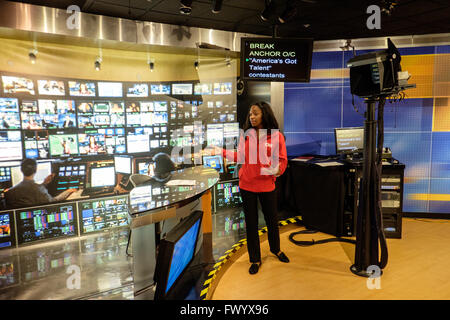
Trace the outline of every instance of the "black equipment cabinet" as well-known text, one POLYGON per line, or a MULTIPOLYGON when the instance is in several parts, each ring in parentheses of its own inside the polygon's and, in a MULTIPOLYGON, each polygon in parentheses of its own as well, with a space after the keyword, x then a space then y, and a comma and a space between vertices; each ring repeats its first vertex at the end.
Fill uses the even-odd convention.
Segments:
MULTIPOLYGON (((359 183, 363 173, 362 163, 355 163, 347 162, 343 165, 322 167, 316 164, 314 159, 307 162, 289 161, 287 186, 290 190, 289 195, 284 201, 288 203, 290 209, 302 216, 302 222, 307 228, 338 236, 350 237, 356 235, 356 218, 358 213, 359 183)), ((402 228, 403 186, 405 165, 400 163, 382 165, 381 192, 383 223, 384 231, 386 238, 401 238, 402 228)))
MULTIPOLYGON (((381 184, 381 201, 382 209, 383 227, 386 238, 396 238, 400 239, 402 234, 403 198, 404 173, 405 165, 400 163, 394 164, 383 165, 382 169, 381 184)), ((349 169, 348 179, 352 186, 346 195, 348 202, 353 204, 345 208, 347 210, 353 211, 353 221, 356 221, 356 217, 358 210, 358 202, 359 180, 361 179, 363 171, 362 165, 357 165, 353 168, 349 169)), ((356 230, 354 223, 353 230, 356 230)))

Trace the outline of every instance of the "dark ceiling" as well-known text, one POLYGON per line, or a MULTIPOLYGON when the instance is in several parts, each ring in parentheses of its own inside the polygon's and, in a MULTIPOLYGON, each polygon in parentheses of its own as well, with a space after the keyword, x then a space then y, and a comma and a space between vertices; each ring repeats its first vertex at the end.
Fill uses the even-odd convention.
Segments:
POLYGON ((288 4, 296 14, 284 24, 277 23, 277 15, 273 15, 269 21, 263 21, 260 16, 265 6, 265 0, 223 0, 221 11, 215 14, 211 12, 213 0, 194 0, 192 4, 192 11, 190 15, 184 15, 179 12, 180 0, 52 0, 48 1, 28 0, 16 1, 65 9, 70 5, 76 4, 80 7, 82 12, 130 19, 196 27, 265 35, 273 35, 274 29, 279 37, 311 37, 317 40, 350 39, 372 37, 442 33, 450 33, 450 0, 394 0, 396 3, 390 15, 383 12, 381 16, 381 29, 369 30, 365 24, 370 15, 366 11, 369 5, 376 4, 382 8, 387 7, 384 3, 394 1, 382 0, 272 0, 276 6, 276 13, 282 14, 288 4))

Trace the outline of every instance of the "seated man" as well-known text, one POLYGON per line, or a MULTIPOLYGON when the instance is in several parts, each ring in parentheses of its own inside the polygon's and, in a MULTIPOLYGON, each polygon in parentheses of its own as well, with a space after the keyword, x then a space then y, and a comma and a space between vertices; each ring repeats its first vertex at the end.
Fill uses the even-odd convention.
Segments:
POLYGON ((51 196, 45 186, 50 182, 52 175, 46 178, 43 184, 38 184, 33 180, 37 170, 37 165, 36 160, 27 158, 22 161, 21 166, 21 170, 24 176, 23 181, 7 191, 5 194, 7 208, 16 208, 27 207, 65 200, 70 194, 76 191, 76 189, 67 189, 55 197, 51 196))

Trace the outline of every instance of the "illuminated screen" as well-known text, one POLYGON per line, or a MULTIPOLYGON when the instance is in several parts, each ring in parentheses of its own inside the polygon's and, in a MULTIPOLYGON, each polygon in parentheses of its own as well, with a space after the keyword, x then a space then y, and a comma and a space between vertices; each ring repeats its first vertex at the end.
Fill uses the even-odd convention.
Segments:
POLYGON ((22 148, 21 135, 20 131, 0 131, 0 161, 11 160, 22 160, 22 148))
POLYGON ((192 83, 185 83, 187 84, 181 83, 183 84, 172 84, 172 94, 175 95, 192 95, 193 87, 192 83))
POLYGON ((80 155, 92 155, 105 154, 107 153, 106 149, 105 134, 105 129, 98 129, 96 130, 87 130, 83 133, 78 135, 79 151, 80 155))
POLYGON ((85 185, 86 175, 86 164, 74 163, 65 163, 60 165, 58 169, 58 173, 56 191, 58 194, 66 189, 73 188, 77 189, 81 188, 85 185))
MULTIPOLYGON (((38 162, 37 165, 36 173, 34 179, 35 182, 39 184, 43 183, 45 179, 46 178, 52 173, 51 166, 51 162, 38 162)), ((11 177, 12 185, 14 186, 21 182, 23 179, 23 174, 19 165, 15 167, 11 167, 11 177)))
POLYGON ((128 85, 126 88, 126 93, 127 97, 148 97, 148 85, 146 84, 131 84, 133 85, 128 85))
POLYGON ((49 135, 49 142, 50 154, 52 157, 67 156, 74 155, 78 155, 79 152, 78 147, 77 134, 59 134, 57 135, 49 135))
POLYGON ((20 94, 22 93, 34 95, 35 93, 34 84, 32 80, 30 79, 20 77, 6 76, 2 76, 2 78, 4 93, 11 94, 20 94))
POLYGON ((122 97, 123 95, 122 83, 118 82, 98 82, 98 93, 99 97, 122 97))
POLYGON ((168 84, 152 84, 150 85, 151 89, 151 94, 154 95, 169 95, 170 93, 170 85, 168 84))
POLYGON ((38 80, 38 91, 40 95, 55 95, 64 96, 65 94, 65 90, 64 81, 50 80, 38 80))
POLYGON ((212 93, 212 84, 210 83, 198 83, 194 85, 194 94, 197 95, 211 95, 212 93))
POLYGON ((139 162, 138 165, 138 173, 141 174, 145 175, 154 176, 154 168, 155 166, 153 162, 149 161, 147 162, 139 162))
POLYGON ((224 131, 223 133, 224 125, 222 124, 207 124, 207 141, 208 145, 213 146, 217 146, 222 147, 223 145, 224 131))
MULTIPOLYGON (((15 246, 15 231, 13 225, 14 227, 14 217, 13 212, 3 212, 1 213, 0 214, 0 249, 15 246)), ((1 274, 0 277, 1 279, 1 274)))
POLYGON ((0 98, 0 129, 21 129, 20 120, 19 107, 18 103, 18 99, 12 98, 0 98))
POLYGON ((35 209, 21 211, 17 211, 17 225, 18 243, 20 244, 33 242, 39 240, 44 240, 67 236, 74 236, 77 234, 76 227, 76 216, 74 208, 74 204, 62 204, 60 205, 53 205, 45 206, 35 209))
POLYGON ((166 298, 170 293, 171 289, 175 287, 176 283, 182 276, 185 271, 194 258, 202 219, 202 212, 196 211, 174 227, 160 243, 155 272, 157 285, 156 287, 155 298, 157 300, 166 298))
POLYGON ((215 202, 216 206, 216 210, 220 210, 220 209, 236 207, 242 205, 242 200, 239 187, 239 179, 234 181, 225 182, 221 183, 218 183, 215 188, 216 193, 215 202))
POLYGON ((223 83, 214 83, 214 87, 213 89, 214 95, 224 95, 231 94, 232 92, 232 82, 225 82, 223 83))
POLYGON ((222 156, 216 155, 212 156, 203 156, 203 163, 205 167, 210 167, 216 169, 218 172, 223 173, 223 160, 222 156))
POLYGON ((127 131, 127 143, 128 153, 132 153, 149 152, 150 150, 150 139, 149 137, 153 132, 152 128, 135 128, 127 131))
POLYGON ((28 130, 23 132, 24 138, 25 158, 41 159, 45 159, 49 158, 49 150, 48 135, 48 131, 43 130, 41 131, 30 131, 28 130))
POLYGON ((114 156, 115 170, 117 173, 130 174, 132 173, 132 159, 131 157, 121 156, 116 156, 115 158, 114 156))
POLYGON ((336 150, 336 154, 345 153, 354 153, 363 151, 364 143, 364 128, 336 128, 335 131, 336 150))
POLYGON ((70 95, 73 96, 95 96, 96 92, 95 87, 95 83, 93 82, 86 82, 68 81, 69 91, 70 95))
POLYGON ((96 168, 91 168, 91 173, 90 177, 91 187, 93 188, 97 188, 113 186, 115 185, 115 167, 100 167, 96 168))
POLYGON ((79 210, 81 213, 81 232, 86 233, 103 230, 108 228, 128 225, 128 220, 127 197, 118 197, 116 198, 106 199, 82 202, 79 203, 79 210))

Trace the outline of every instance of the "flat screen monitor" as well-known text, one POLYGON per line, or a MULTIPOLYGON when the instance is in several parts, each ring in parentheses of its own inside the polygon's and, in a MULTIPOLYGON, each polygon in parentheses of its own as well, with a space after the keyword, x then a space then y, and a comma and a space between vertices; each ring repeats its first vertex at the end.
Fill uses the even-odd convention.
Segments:
POLYGON ((120 173, 130 175, 132 172, 132 158, 128 156, 116 156, 114 157, 115 169, 116 173, 120 173))
MULTIPOLYGON (((155 272, 157 286, 156 284, 155 300, 163 300, 169 297, 192 261, 194 260, 200 232, 203 215, 201 211, 196 211, 181 222, 171 230, 161 242, 159 246, 155 272)), ((183 298, 181 297, 172 297, 175 298, 183 298)))
POLYGON ((82 234, 98 231, 105 230, 110 228, 124 226, 128 225, 128 218, 127 197, 121 196, 123 197, 117 197, 105 199, 100 199, 80 202, 78 206, 80 214, 81 230, 82 234))
POLYGON ((153 132, 152 128, 133 128, 128 130, 127 135, 127 149, 128 153, 133 153, 150 152, 150 136, 153 132))
POLYGON ((19 129, 21 128, 19 108, 18 99, 12 98, 0 98, 0 129, 19 129))
POLYGON ((98 93, 99 97, 121 97, 123 96, 123 92, 122 83, 118 82, 98 82, 98 93))
POLYGON ((146 84, 142 84, 136 83, 138 84, 130 84, 126 86, 126 93, 127 97, 148 97, 148 85, 146 84))
POLYGON ((194 85, 194 94, 197 95, 211 95, 212 93, 212 84, 210 83, 198 83, 194 85))
POLYGON ((96 95, 96 87, 94 82, 87 82, 69 81, 68 84, 69 88, 69 92, 71 96, 88 96, 92 97, 96 95))
POLYGON ((22 155, 22 148, 21 135, 20 131, 0 131, 0 161, 15 160, 21 160, 23 156, 22 155))
POLYGON ((364 127, 352 127, 348 128, 335 128, 335 134, 336 154, 342 154, 361 153, 363 152, 364 144, 364 127))
MULTIPOLYGON (((48 177, 52 172, 52 164, 49 160, 45 162, 38 162, 37 165, 36 173, 34 179, 35 182, 39 184, 43 183, 46 177, 48 177)), ((11 177, 12 185, 14 186, 21 182, 23 179, 23 174, 20 166, 16 166, 11 168, 11 177)))
POLYGON ((231 180, 233 181, 228 181, 217 184, 215 188, 215 210, 217 211, 223 209, 236 207, 242 205, 242 199, 240 193, 239 184, 239 180, 231 180))
POLYGON ((116 182, 116 176, 115 169, 114 165, 109 167, 91 167, 90 177, 91 187, 92 188, 98 188, 115 186, 116 182))
POLYGON ((203 156, 203 163, 205 167, 210 167, 216 169, 219 173, 223 173, 224 172, 223 167, 223 157, 219 155, 216 155, 212 156, 203 156))
POLYGON ((193 88, 193 84, 191 83, 180 83, 176 84, 172 84, 172 94, 175 95, 192 95, 193 88))
MULTIPOLYGON (((14 214, 11 210, 11 212, 4 212, 0 213, 0 249, 6 248, 10 248, 14 246, 15 246, 15 237, 14 218, 14 214)), ((0 283, 1 285, 1 280, 0 283)))
POLYGON ((77 225, 75 207, 74 203, 63 203, 65 204, 43 206, 29 209, 16 211, 17 217, 17 227, 18 243, 20 244, 29 243, 40 240, 45 240, 69 236, 73 236, 77 235, 77 225))
POLYGON ((49 143, 50 155, 53 157, 59 157, 63 156, 67 157, 73 155, 78 155, 79 151, 78 146, 77 134, 67 134, 61 133, 63 134, 55 134, 49 136, 49 143))
POLYGON ((65 88, 64 81, 52 80, 38 80, 38 91, 40 95, 51 95, 64 96, 65 94, 65 88))
POLYGON ((206 131, 207 137, 207 141, 208 145, 221 147, 223 146, 224 138, 224 124, 207 124, 207 133, 206 131))
POLYGON ((214 95, 227 95, 232 93, 232 82, 225 82, 221 83, 214 83, 214 95))
POLYGON ((33 80, 26 78, 10 76, 2 76, 3 87, 4 93, 9 94, 26 94, 35 95, 35 90, 33 80))
POLYGON ((152 95, 169 95, 171 91, 170 89, 170 85, 168 84, 151 84, 150 86, 152 95))
POLYGON ((70 162, 61 163, 58 169, 58 173, 56 189, 56 195, 63 191, 70 188, 79 189, 84 187, 86 179, 86 167, 87 167, 86 163, 70 162))

